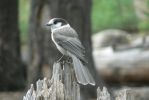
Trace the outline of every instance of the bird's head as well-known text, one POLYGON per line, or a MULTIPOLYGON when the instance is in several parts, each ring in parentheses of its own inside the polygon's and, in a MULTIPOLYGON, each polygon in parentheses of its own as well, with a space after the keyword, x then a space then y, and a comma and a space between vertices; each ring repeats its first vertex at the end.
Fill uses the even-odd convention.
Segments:
POLYGON ((65 19, 59 18, 54 18, 50 20, 46 25, 51 27, 51 30, 53 30, 57 28, 61 28, 60 27, 65 25, 69 25, 67 21, 65 19))

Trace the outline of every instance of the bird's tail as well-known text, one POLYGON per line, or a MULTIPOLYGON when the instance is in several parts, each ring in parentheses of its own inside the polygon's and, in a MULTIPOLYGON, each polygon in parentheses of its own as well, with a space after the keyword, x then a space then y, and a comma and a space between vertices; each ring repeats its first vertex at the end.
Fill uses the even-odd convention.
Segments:
POLYGON ((80 60, 81 59, 79 59, 75 56, 72 54, 69 55, 72 57, 73 63, 74 68, 76 77, 78 82, 81 84, 86 85, 88 84, 95 85, 95 82, 92 76, 86 66, 84 66, 80 60))

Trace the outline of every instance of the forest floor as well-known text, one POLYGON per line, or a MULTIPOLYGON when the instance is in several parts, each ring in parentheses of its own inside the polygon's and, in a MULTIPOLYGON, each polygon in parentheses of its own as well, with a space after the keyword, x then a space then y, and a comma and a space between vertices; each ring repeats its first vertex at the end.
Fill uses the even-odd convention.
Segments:
POLYGON ((0 100, 23 100, 23 94, 24 96, 25 92, 18 91, 16 92, 0 92, 0 100))

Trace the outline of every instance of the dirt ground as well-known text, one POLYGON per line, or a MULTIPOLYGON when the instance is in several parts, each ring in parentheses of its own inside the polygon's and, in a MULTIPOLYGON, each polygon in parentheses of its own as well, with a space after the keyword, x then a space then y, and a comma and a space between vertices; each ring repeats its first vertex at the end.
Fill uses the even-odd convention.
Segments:
POLYGON ((0 100, 23 100, 23 96, 26 94, 23 92, 0 92, 0 100))

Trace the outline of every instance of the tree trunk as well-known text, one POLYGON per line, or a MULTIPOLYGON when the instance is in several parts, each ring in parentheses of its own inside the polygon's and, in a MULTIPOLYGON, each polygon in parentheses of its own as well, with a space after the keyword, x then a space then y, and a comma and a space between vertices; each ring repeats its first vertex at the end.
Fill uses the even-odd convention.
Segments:
MULTIPOLYGON (((70 24, 77 32, 79 35, 82 42, 86 49, 86 58, 87 56, 89 62, 88 64, 88 68, 91 72, 96 80, 96 82, 99 86, 99 80, 98 76, 95 71, 94 65, 92 57, 91 38, 91 25, 90 21, 91 11, 91 0, 43 0, 32 0, 31 10, 30 23, 29 31, 30 35, 30 39, 31 56, 31 60, 29 70, 29 83, 37 81, 38 78, 43 77, 45 69, 48 69, 45 71, 52 69, 53 62, 54 62, 58 53, 58 52, 53 44, 53 43, 50 38, 50 30, 45 29, 45 25, 48 21, 51 18, 56 17, 60 17, 66 19, 70 24), (51 68, 47 67, 51 66, 51 68)), ((88 89, 92 89, 94 87, 88 86, 87 85, 88 89)), ((91 91, 93 92, 88 94, 95 94, 95 92, 91 91)), ((87 92, 90 90, 86 90, 82 89, 87 92)), ((51 74, 51 70, 49 73, 51 74)))
POLYGON ((0 90, 10 90, 19 89, 23 86, 24 86, 24 69, 21 62, 20 51, 20 41, 19 37, 18 20, 18 0, 0 0, 1 4, 0 2, 0 90))
POLYGON ((47 77, 51 77, 52 70, 51 72, 51 70, 54 62, 56 58, 55 57, 57 56, 58 52, 54 46, 53 42, 51 41, 50 34, 50 30, 48 29, 46 29, 46 23, 48 22, 50 14, 49 5, 46 0, 32 0, 31 5, 31 11, 29 23, 29 38, 30 56, 28 72, 28 78, 29 84, 31 83, 35 83, 38 79, 43 77, 43 76, 47 77))

